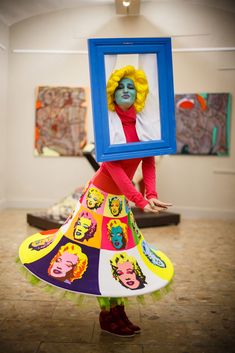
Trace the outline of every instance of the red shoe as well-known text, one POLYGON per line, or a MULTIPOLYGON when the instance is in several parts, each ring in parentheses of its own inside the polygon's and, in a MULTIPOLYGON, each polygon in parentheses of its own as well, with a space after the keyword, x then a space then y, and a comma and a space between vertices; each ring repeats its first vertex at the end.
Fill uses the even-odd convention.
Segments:
POLYGON ((119 314, 119 316, 121 319, 126 325, 130 330, 134 331, 134 333, 139 333, 141 332, 141 328, 138 326, 133 324, 128 318, 125 312, 124 305, 118 305, 115 307, 119 314))
POLYGON ((100 326, 102 330, 121 337, 133 337, 135 333, 128 327, 125 324, 120 318, 116 321, 114 316, 108 311, 102 310, 100 313, 99 318, 100 326))

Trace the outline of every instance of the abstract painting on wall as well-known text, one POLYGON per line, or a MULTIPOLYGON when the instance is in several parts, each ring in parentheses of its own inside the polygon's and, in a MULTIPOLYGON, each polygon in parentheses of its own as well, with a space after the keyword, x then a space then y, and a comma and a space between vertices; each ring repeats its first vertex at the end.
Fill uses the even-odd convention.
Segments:
POLYGON ((211 155, 224 156, 229 154, 230 107, 231 98, 229 93, 201 93, 199 94, 179 94, 175 95, 176 126, 177 126, 177 154, 204 155, 211 155))
POLYGON ((57 87, 41 86, 37 88, 36 107, 35 138, 35 155, 40 156, 82 156, 82 148, 86 145, 87 139, 87 89, 80 87, 57 87))

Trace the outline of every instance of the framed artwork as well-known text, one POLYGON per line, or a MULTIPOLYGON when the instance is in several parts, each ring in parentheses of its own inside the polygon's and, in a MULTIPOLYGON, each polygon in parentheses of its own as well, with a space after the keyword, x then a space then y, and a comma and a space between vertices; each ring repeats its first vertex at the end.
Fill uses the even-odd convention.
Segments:
POLYGON ((196 93, 194 94, 177 94, 175 97, 175 102, 177 134, 177 154, 196 155, 206 155, 225 156, 229 154, 230 117, 231 106, 230 105, 231 98, 229 93, 196 93))
POLYGON ((41 86, 37 88, 36 100, 35 139, 35 156, 82 156, 82 148, 86 145, 87 139, 87 89, 82 87, 57 87, 41 86))
POLYGON ((171 154, 176 152, 176 137, 175 124, 174 101, 172 60, 171 38, 103 38, 101 39, 88 39, 90 72, 92 104, 94 128, 96 151, 96 158, 98 162, 137 158, 166 154, 171 154), (129 143, 125 142, 120 133, 122 127, 109 107, 106 88, 112 73, 127 66, 131 66, 138 70, 144 71, 148 84, 148 93, 143 110, 137 113, 136 128, 138 133, 138 126, 141 131, 140 135, 139 142, 129 143))

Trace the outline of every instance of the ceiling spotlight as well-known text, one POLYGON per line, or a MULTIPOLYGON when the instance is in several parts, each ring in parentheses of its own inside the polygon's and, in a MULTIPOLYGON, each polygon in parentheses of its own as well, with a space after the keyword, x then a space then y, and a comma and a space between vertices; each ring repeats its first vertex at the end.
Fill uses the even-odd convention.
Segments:
MULTIPOLYGON (((140 0, 115 0, 116 14, 119 15, 131 16, 135 16, 140 14, 140 0)), ((1 3, 1 0, 0 1, 1 3)))
POLYGON ((122 2, 124 7, 129 7, 130 5, 130 1, 124 1, 122 2))

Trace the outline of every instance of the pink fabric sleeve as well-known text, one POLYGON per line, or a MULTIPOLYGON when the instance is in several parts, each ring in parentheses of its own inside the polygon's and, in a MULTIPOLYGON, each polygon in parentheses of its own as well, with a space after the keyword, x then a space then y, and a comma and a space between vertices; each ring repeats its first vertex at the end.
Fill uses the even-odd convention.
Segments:
POLYGON ((120 190, 127 198, 129 200, 135 203, 136 206, 143 209, 148 203, 148 202, 143 196, 140 192, 138 192, 127 175, 118 161, 114 162, 105 162, 105 166, 107 169, 112 178, 120 190))
POLYGON ((154 157, 145 157, 147 158, 143 158, 142 165, 143 180, 144 182, 145 187, 145 191, 147 199, 154 198, 158 198, 158 196, 156 190, 156 176, 155 165, 155 161, 154 157))

